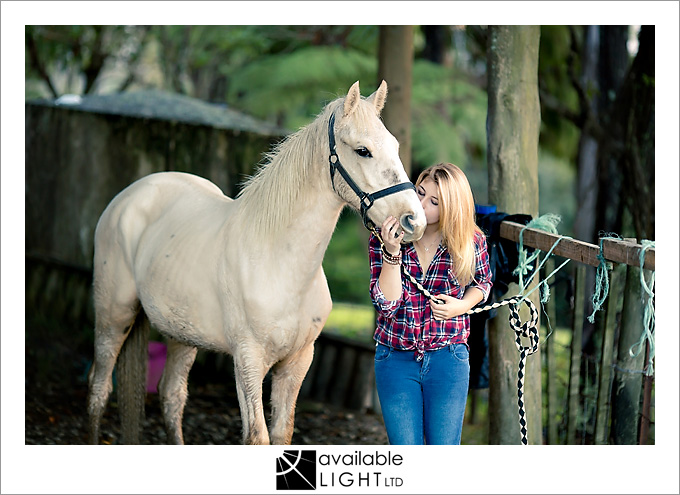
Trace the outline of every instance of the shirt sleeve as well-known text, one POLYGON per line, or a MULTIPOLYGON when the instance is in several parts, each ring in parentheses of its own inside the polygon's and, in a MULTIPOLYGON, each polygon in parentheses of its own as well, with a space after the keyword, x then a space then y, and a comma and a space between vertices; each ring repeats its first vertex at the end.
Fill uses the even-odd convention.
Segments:
POLYGON ((379 278, 382 267, 382 255, 380 242, 374 234, 371 234, 369 240, 370 285, 370 295, 374 306, 377 312, 383 316, 390 318, 395 316, 404 298, 403 290, 399 299, 393 301, 387 300, 379 286, 379 278))
POLYGON ((484 296, 480 304, 485 302, 488 299, 492 285, 491 278, 491 274, 489 262, 489 258, 487 248, 486 236, 482 233, 477 232, 475 235, 475 273, 470 286, 475 287, 482 291, 484 296))

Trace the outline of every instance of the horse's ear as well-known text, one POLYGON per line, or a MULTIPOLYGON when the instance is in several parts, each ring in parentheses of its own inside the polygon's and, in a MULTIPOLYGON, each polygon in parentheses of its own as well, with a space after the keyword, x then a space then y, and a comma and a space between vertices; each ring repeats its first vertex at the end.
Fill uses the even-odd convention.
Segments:
POLYGON ((367 98, 368 101, 373 103, 375 107, 377 113, 379 116, 385 104, 387 93, 387 84, 384 79, 381 84, 377 90, 372 95, 367 98))
POLYGON ((344 103, 344 116, 350 115, 354 110, 358 104, 361 98, 359 86, 359 81, 356 81, 349 90, 344 103))

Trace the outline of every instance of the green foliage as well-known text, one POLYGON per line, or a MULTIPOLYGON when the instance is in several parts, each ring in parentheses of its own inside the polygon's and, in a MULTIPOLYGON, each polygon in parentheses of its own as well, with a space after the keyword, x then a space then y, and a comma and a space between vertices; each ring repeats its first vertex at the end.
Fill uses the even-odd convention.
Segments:
POLYGON ((371 305, 371 300, 369 294, 369 287, 368 236, 357 214, 346 208, 339 221, 330 242, 323 261, 323 266, 334 301, 343 301, 367 305, 371 305))
POLYGON ((557 156, 574 160, 577 153, 580 131, 572 122, 562 117, 565 112, 579 113, 579 107, 578 96, 570 79, 569 66, 574 74, 580 74, 580 57, 575 53, 571 53, 571 42, 570 29, 574 29, 574 35, 578 36, 580 32, 577 28, 571 28, 567 26, 542 26, 539 50, 539 86, 542 95, 556 100, 556 104, 542 105, 542 120, 540 142, 543 147, 549 149, 551 153, 557 156), (559 109, 554 107, 559 104, 559 109), (571 56, 573 61, 569 62, 571 56))
POLYGON ((573 226, 577 209, 576 198, 576 172, 570 162, 562 158, 557 157, 542 149, 539 152, 539 165, 538 169, 539 187, 539 214, 553 213, 562 216, 562 221, 558 227, 559 233, 563 235, 573 235, 573 226))
POLYGON ((258 117, 269 120, 276 119, 286 128, 296 129, 309 122, 311 116, 318 114, 321 105, 342 94, 357 80, 364 81, 364 89, 371 92, 375 90, 373 82, 377 69, 377 62, 374 56, 370 56, 356 50, 346 49, 336 46, 311 46, 301 48, 293 52, 263 57, 232 75, 229 99, 242 109, 258 117), (318 101, 322 94, 326 101, 318 101))
POLYGON ((371 342, 373 338, 373 333, 375 325, 375 311, 371 305, 363 305, 342 303, 334 302, 333 307, 323 331, 336 334, 366 342, 371 342))
POLYGON ((435 163, 443 161, 455 163, 463 168, 485 168, 486 164, 486 120, 487 98, 484 90, 466 81, 466 76, 454 68, 448 67, 417 59, 414 64, 413 71, 412 108, 412 160, 414 170, 420 170, 435 163))
POLYGON ((27 90, 41 97, 48 92, 55 97, 65 93, 90 93, 96 90, 99 76, 107 66, 125 66, 129 68, 135 64, 144 47, 144 42, 148 28, 143 26, 25 26, 25 58, 26 80, 35 83, 39 81, 47 87, 47 91, 38 89, 37 84, 27 84, 27 90))

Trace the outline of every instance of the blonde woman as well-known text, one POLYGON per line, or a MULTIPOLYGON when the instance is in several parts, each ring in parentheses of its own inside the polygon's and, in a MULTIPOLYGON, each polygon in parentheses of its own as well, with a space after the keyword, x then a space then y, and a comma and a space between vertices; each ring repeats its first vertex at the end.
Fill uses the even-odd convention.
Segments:
POLYGON ((388 216, 381 228, 384 247, 373 234, 368 242, 371 275, 370 292, 377 313, 375 369, 378 394, 390 444, 460 444, 470 373, 467 341, 470 331, 468 310, 487 299, 492 285, 485 236, 476 225, 473 195, 464 173, 455 164, 443 163, 431 167, 422 172, 416 182, 416 190, 426 215, 427 227, 422 238, 413 244, 402 244, 404 232, 400 231, 397 219, 388 216), (436 304, 425 297, 409 280, 402 277, 401 265, 444 304, 436 304))

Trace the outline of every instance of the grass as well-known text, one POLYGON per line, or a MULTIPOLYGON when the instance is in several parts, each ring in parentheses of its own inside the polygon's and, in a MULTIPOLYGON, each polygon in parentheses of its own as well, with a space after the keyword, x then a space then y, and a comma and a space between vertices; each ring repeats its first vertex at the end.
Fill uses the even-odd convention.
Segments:
POLYGON ((334 302, 333 307, 325 326, 324 331, 371 343, 375 324, 375 312, 373 307, 369 305, 349 303, 334 302))

